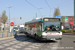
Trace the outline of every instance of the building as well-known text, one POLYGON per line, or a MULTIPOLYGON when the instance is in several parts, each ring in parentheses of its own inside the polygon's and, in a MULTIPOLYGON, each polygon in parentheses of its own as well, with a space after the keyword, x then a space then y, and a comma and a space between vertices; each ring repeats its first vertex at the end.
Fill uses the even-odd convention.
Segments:
POLYGON ((65 27, 72 28, 72 25, 70 23, 72 20, 74 23, 74 16, 61 16, 61 19, 63 23, 64 28, 65 27))

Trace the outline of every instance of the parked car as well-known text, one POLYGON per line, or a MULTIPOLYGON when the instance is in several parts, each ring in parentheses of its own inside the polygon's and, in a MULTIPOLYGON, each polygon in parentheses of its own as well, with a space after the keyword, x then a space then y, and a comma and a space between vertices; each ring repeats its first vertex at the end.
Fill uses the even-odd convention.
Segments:
POLYGON ((19 27, 14 27, 13 30, 18 32, 19 31, 19 27))
POLYGON ((75 30, 75 26, 73 26, 73 30, 75 30))
POLYGON ((67 27, 65 27, 65 30, 69 30, 69 28, 67 27))
POLYGON ((20 27, 19 30, 20 33, 25 33, 25 29, 22 27, 20 27))

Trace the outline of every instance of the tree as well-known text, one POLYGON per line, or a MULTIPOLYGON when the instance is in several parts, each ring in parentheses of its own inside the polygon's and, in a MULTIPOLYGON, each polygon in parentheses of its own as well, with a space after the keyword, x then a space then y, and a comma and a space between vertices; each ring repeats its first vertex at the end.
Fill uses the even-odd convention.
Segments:
POLYGON ((6 14, 6 13, 5 9, 2 13, 2 17, 1 18, 2 20, 1 21, 4 25, 4 30, 5 28, 5 23, 7 22, 8 18, 6 14))
POLYGON ((58 16, 59 15, 60 17, 60 12, 59 8, 56 8, 54 13, 54 17, 58 16))

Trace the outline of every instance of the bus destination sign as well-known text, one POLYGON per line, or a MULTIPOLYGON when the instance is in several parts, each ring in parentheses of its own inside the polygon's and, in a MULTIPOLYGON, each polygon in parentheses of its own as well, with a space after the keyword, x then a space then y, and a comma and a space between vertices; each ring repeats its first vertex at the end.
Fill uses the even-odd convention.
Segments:
POLYGON ((44 21, 60 21, 60 19, 56 18, 45 18, 44 21))

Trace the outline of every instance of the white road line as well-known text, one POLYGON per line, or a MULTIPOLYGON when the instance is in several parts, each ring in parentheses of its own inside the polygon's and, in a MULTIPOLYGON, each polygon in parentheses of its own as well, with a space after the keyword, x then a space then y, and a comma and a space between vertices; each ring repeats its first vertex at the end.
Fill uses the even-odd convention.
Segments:
POLYGON ((31 48, 24 48, 24 50, 31 50, 31 48))
POLYGON ((21 48, 21 46, 12 46, 15 48, 21 48))
POLYGON ((33 46, 27 46, 30 47, 35 47, 33 46))
POLYGON ((5 46, 10 46, 10 44, 2 44, 5 46))
POLYGON ((54 44, 54 45, 50 47, 50 50, 57 50, 58 48, 59 43, 58 43, 54 44))
POLYGON ((35 48, 40 48, 38 47, 32 47, 35 48))
POLYGON ((4 48, 4 46, 0 45, 0 48, 4 48))
POLYGON ((9 47, 5 49, 10 49, 10 50, 14 48, 11 47, 9 47))
POLYGON ((7 50, 18 50, 16 49, 12 48, 14 49, 4 49, 7 50))
POLYGON ((42 46, 40 45, 34 45, 37 46, 42 46))

